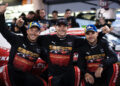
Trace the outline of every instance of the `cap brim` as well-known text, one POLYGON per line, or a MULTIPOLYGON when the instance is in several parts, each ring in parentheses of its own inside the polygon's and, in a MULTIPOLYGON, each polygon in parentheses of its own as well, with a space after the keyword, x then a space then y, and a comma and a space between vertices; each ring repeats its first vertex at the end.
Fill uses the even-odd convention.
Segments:
POLYGON ((97 32, 93 30, 89 30, 84 33, 91 32, 97 32))
POLYGON ((62 25, 68 26, 67 23, 63 22, 60 22, 56 24, 59 26, 62 25))
POLYGON ((33 26, 35 25, 31 26, 30 28, 37 27, 39 31, 40 29, 40 27, 38 26, 33 26))

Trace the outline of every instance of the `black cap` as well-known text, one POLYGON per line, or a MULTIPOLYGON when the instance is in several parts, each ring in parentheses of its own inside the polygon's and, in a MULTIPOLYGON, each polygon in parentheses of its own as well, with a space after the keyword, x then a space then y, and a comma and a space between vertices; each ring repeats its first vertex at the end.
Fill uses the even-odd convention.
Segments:
POLYGON ((68 26, 68 23, 66 19, 59 19, 56 24, 57 25, 59 26, 62 25, 68 26))

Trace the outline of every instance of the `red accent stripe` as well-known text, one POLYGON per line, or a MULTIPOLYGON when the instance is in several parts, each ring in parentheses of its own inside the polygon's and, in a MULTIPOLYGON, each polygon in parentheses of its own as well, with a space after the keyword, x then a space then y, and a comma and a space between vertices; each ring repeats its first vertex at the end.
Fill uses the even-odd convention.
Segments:
POLYGON ((8 73, 8 66, 6 65, 5 64, 3 72, 3 76, 5 83, 6 86, 12 86, 10 82, 9 76, 8 73))
POLYGON ((54 76, 50 76, 48 80, 48 86, 52 86, 51 83, 52 85, 51 81, 53 77, 54 76))
POLYGON ((43 73, 48 67, 48 63, 42 71, 43 73))
POLYGON ((41 81, 42 79, 44 86, 48 86, 46 81, 44 79, 40 78, 41 81))
POLYGON ((81 86, 85 86, 85 83, 83 79, 81 82, 81 86))
POLYGON ((119 68, 117 64, 113 64, 113 74, 109 84, 109 86, 115 86, 116 81, 118 76, 119 70, 119 68))
POLYGON ((74 66, 75 72, 75 86, 79 86, 80 80, 80 69, 76 66, 74 66))

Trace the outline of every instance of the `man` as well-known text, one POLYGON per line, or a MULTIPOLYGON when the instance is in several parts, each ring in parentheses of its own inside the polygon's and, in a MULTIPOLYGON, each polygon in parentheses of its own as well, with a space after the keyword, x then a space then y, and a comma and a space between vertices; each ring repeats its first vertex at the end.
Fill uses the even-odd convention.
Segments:
POLYGON ((80 25, 76 22, 76 18, 71 15, 72 14, 72 10, 70 9, 66 9, 65 12, 64 18, 67 19, 68 23, 68 28, 80 27, 78 26, 80 25))
POLYGON ((85 35, 86 39, 83 45, 79 47, 79 53, 78 64, 83 74, 83 76, 85 80, 85 86, 103 86, 103 82, 104 84, 104 86, 115 86, 115 84, 118 74, 118 65, 113 63, 117 62, 117 57, 115 53, 110 46, 109 46, 107 41, 103 39, 99 40, 97 39, 98 35, 97 28, 93 25, 88 25, 86 28, 85 35))
POLYGON ((98 29, 104 28, 108 28, 110 30, 107 32, 111 32, 113 30, 113 26, 112 28, 111 25, 107 23, 104 17, 100 17, 99 19, 99 23, 98 27, 97 25, 98 29))
POLYGON ((49 21, 51 22, 51 26, 57 25, 56 24, 56 23, 58 19, 58 11, 54 10, 52 13, 52 17, 54 17, 49 21))
POLYGON ((28 27, 27 32, 27 37, 22 36, 18 36, 12 33, 8 30, 6 25, 5 22, 4 13, 8 4, 0 6, 0 22, 1 28, 0 26, 0 31, 4 38, 11 44, 11 48, 9 58, 8 64, 4 67, 2 68, 3 72, 3 77, 5 81, 6 86, 47 86, 47 82, 42 78, 48 75, 43 75, 42 71, 43 71, 46 65, 47 57, 46 59, 46 54, 43 48, 39 46, 36 42, 38 37, 40 33, 40 25, 36 22, 31 22, 28 27), (35 74, 31 74, 34 72, 34 68, 36 61, 37 63, 38 58, 42 60, 41 65, 43 65, 40 70, 41 73, 39 79, 35 74))
POLYGON ((27 17, 23 17, 23 18, 25 22, 23 22, 27 25, 29 25, 29 23, 35 20, 35 12, 33 11, 29 11, 27 15, 25 16, 27 17))
POLYGON ((46 14, 45 9, 40 9, 39 15, 40 14, 39 18, 36 20, 42 25, 43 29, 42 28, 43 31, 49 28, 50 27, 50 23, 48 19, 46 19, 46 14))
POLYGON ((64 18, 67 19, 67 18, 73 16, 71 15, 72 13, 71 9, 66 9, 65 12, 64 18))
MULTIPOLYGON (((66 34, 67 30, 67 21, 65 19, 61 19, 59 20, 58 21, 56 27, 56 31, 57 31, 55 35, 48 35, 47 34, 46 39, 44 35, 43 40, 40 37, 40 41, 38 40, 43 46, 47 48, 49 56, 48 64, 49 78, 49 85, 52 86, 75 86, 73 85, 78 86, 74 84, 77 83, 78 83, 75 77, 77 77, 78 80, 78 78, 75 74, 74 67, 72 63, 73 62, 72 59, 71 54, 72 56, 72 51, 73 41, 78 37, 68 35, 66 34), (42 40, 42 44, 41 41, 41 39, 42 40)), ((81 71, 80 70, 76 68, 77 71, 81 71)))

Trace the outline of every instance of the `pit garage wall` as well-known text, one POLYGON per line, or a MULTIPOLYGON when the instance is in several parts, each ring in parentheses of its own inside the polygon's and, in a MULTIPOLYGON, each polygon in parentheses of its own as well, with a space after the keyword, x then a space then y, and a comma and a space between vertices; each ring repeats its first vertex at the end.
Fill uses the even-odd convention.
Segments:
MULTIPOLYGON (((52 13, 53 10, 58 10, 58 12, 62 13, 66 12, 64 11, 69 8, 70 9, 73 11, 82 11, 91 10, 91 8, 96 8, 97 9, 101 7, 97 6, 96 6, 84 3, 80 2, 74 2, 72 3, 67 3, 57 4, 47 5, 48 11, 46 12, 51 13, 52 13)), ((108 7, 113 8, 120 8, 120 4, 119 6, 117 3, 110 2, 110 6, 108 7)), ((97 1, 89 1, 89 3, 98 4, 99 6, 99 0, 95 0, 97 1)))

